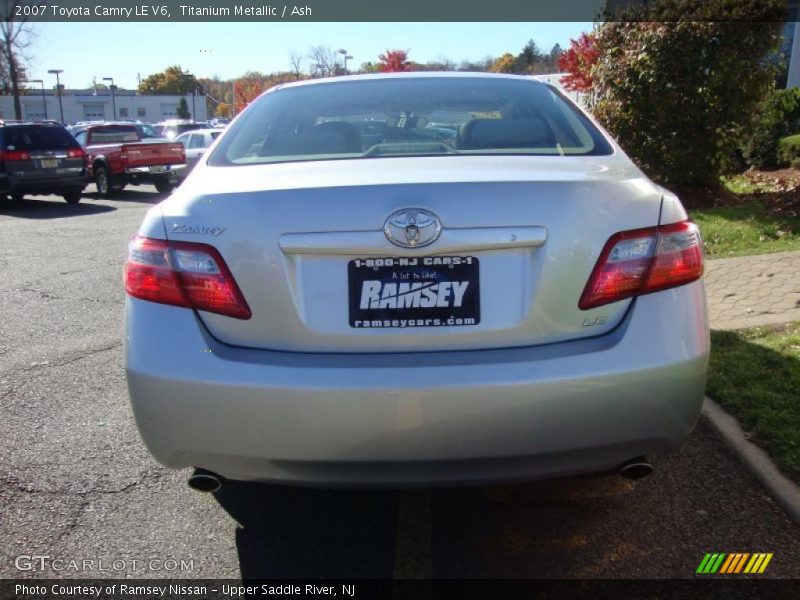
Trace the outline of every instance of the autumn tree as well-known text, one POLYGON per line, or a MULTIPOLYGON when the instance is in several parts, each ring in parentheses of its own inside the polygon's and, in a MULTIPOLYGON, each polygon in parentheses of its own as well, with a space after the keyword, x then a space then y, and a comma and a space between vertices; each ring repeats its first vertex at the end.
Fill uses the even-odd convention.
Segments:
POLYGON ((359 72, 368 74, 371 73, 376 73, 380 72, 379 65, 378 63, 369 62, 369 61, 367 62, 363 62, 360 67, 359 72))
POLYGON ((512 54, 507 52, 495 60, 491 66, 490 71, 496 73, 512 73, 516 71, 517 59, 512 54))
POLYGON ((252 79, 244 79, 239 81, 235 81, 233 85, 234 93, 234 109, 236 113, 241 111, 263 92, 263 82, 252 79))
POLYGON ((231 117, 231 104, 226 103, 221 101, 217 106, 214 113, 216 117, 231 117))
POLYGON ((2 0, 2 19, 0 23, 0 87, 6 93, 10 92, 13 97, 15 115, 16 119, 22 119, 22 113, 20 99, 20 84, 24 81, 26 76, 24 66, 25 59, 24 52, 30 46, 33 32, 25 16, 17 16, 16 5, 27 6, 35 3, 25 0, 2 0))
POLYGON ((402 72, 411 70, 411 66, 408 57, 408 51, 404 50, 388 50, 383 54, 379 55, 379 68, 380 72, 402 72))
POLYGON ((177 65, 167 67, 163 72, 153 74, 148 76, 142 80, 138 88, 139 93, 146 94, 160 94, 185 95, 197 91, 202 91, 202 87, 195 76, 177 65))
POLYGON ((581 92, 589 92, 593 85, 593 77, 592 72, 599 59, 600 51, 595 33, 582 33, 577 40, 571 39, 570 48, 558 56, 557 63, 559 70, 567 74, 560 81, 566 90, 581 92))

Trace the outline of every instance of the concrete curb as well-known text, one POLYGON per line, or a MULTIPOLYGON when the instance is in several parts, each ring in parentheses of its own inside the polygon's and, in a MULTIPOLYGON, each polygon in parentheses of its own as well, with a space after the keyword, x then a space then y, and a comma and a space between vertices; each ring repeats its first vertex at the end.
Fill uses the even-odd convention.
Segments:
POLYGON ((745 467, 762 485, 773 498, 789 515, 795 522, 800 523, 800 488, 780 472, 766 452, 748 440, 737 420, 711 399, 706 397, 702 410, 702 414, 714 433, 731 451, 745 467))

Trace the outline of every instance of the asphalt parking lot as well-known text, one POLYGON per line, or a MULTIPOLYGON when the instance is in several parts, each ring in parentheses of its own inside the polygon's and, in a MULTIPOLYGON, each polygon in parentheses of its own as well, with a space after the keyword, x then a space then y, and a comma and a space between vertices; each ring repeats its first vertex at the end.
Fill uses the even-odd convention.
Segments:
POLYGON ((691 578, 706 552, 769 552, 775 554, 764 577, 800 577, 800 527, 792 523, 701 423, 681 454, 656 459, 654 475, 634 483, 616 477, 584 478, 509 487, 390 492, 312 490, 271 486, 231 486, 212 496, 191 491, 184 483, 188 472, 167 471, 153 461, 140 441, 129 412, 122 363, 122 304, 121 269, 127 242, 146 211, 161 198, 152 187, 131 188, 112 200, 98 200, 91 185, 82 203, 72 206, 55 197, 33 197, 20 206, 0 205, 0 493, 0 578, 102 576, 236 578, 342 577, 347 578, 578 577, 691 578), (94 573, 68 568, 69 560, 93 561, 94 573), (17 557, 49 555, 44 570, 17 557))

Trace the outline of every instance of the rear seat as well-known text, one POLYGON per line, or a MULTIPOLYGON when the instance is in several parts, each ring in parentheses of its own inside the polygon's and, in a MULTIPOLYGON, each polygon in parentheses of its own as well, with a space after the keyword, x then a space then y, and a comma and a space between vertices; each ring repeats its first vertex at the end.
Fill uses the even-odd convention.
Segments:
POLYGON ((541 119, 534 118, 530 119, 472 119, 461 126, 457 140, 457 148, 464 149, 522 148, 529 147, 554 147, 556 143, 548 125, 541 119))
POLYGON ((262 146, 264 156, 280 156, 322 154, 350 154, 363 152, 361 136, 358 130, 353 124, 341 121, 331 121, 318 124, 308 131, 295 135, 267 139, 262 146))

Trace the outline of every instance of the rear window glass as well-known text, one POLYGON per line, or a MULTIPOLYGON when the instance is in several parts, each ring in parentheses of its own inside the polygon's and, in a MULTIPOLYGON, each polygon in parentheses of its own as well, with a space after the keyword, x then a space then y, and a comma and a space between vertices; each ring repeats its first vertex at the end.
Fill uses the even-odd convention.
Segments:
POLYGON ((436 155, 587 155, 610 154, 612 149, 600 133, 584 115, 550 87, 538 82, 500 78, 433 78, 368 79, 283 88, 262 96, 232 126, 210 158, 209 164, 219 166, 294 161, 436 155))
POLYGON ((72 136, 65 128, 56 126, 29 126, 8 126, 3 129, 3 145, 6 150, 53 150, 70 148, 78 145, 72 136))
POLYGON ((100 143, 114 143, 135 142, 139 141, 139 135, 134 126, 111 126, 107 127, 99 127, 95 128, 90 131, 90 142, 95 144, 100 143))
POLYGON ((183 133, 189 131, 200 129, 202 126, 199 124, 180 124, 175 126, 175 130, 179 133, 183 133))

